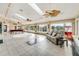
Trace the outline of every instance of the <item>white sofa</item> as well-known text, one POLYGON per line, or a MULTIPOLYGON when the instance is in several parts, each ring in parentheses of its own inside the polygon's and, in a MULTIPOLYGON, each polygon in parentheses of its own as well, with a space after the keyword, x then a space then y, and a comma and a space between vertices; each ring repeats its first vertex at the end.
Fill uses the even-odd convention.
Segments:
POLYGON ((58 43, 56 43, 57 41, 56 37, 54 37, 48 34, 46 34, 47 39, 51 41, 52 43, 56 44, 58 43))

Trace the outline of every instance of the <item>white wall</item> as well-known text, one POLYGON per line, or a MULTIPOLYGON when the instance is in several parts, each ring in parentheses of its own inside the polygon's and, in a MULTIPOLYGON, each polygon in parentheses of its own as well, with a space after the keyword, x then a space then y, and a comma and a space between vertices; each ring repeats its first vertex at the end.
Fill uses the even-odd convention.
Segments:
POLYGON ((79 20, 78 22, 78 36, 79 34, 79 20))

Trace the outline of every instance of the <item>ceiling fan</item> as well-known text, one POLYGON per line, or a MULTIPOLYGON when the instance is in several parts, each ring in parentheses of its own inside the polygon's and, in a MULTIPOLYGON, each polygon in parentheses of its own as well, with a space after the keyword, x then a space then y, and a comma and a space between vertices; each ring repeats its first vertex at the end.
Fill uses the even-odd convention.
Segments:
POLYGON ((58 16, 61 11, 59 10, 48 10, 47 12, 46 10, 44 16, 48 17, 49 16, 53 17, 58 16))

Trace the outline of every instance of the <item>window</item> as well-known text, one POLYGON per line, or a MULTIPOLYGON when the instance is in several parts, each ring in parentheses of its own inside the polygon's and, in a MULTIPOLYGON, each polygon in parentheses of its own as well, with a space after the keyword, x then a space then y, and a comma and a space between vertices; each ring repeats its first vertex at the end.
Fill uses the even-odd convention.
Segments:
POLYGON ((51 30, 53 30, 55 32, 64 31, 64 24, 51 24, 51 30))
POLYGON ((39 27, 38 31, 41 32, 47 32, 47 24, 40 24, 39 27))
POLYGON ((4 25, 4 32, 7 32, 7 25, 4 25))
POLYGON ((65 23, 65 32, 72 32, 72 23, 65 23))

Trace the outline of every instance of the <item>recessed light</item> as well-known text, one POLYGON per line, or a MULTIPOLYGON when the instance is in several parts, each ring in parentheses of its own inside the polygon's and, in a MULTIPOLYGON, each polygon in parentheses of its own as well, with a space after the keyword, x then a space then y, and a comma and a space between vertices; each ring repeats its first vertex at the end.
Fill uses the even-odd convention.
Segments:
POLYGON ((16 13, 15 15, 20 18, 25 20, 26 18, 25 17, 21 15, 16 13))
POLYGON ((20 12, 23 12, 23 9, 19 9, 20 12))

